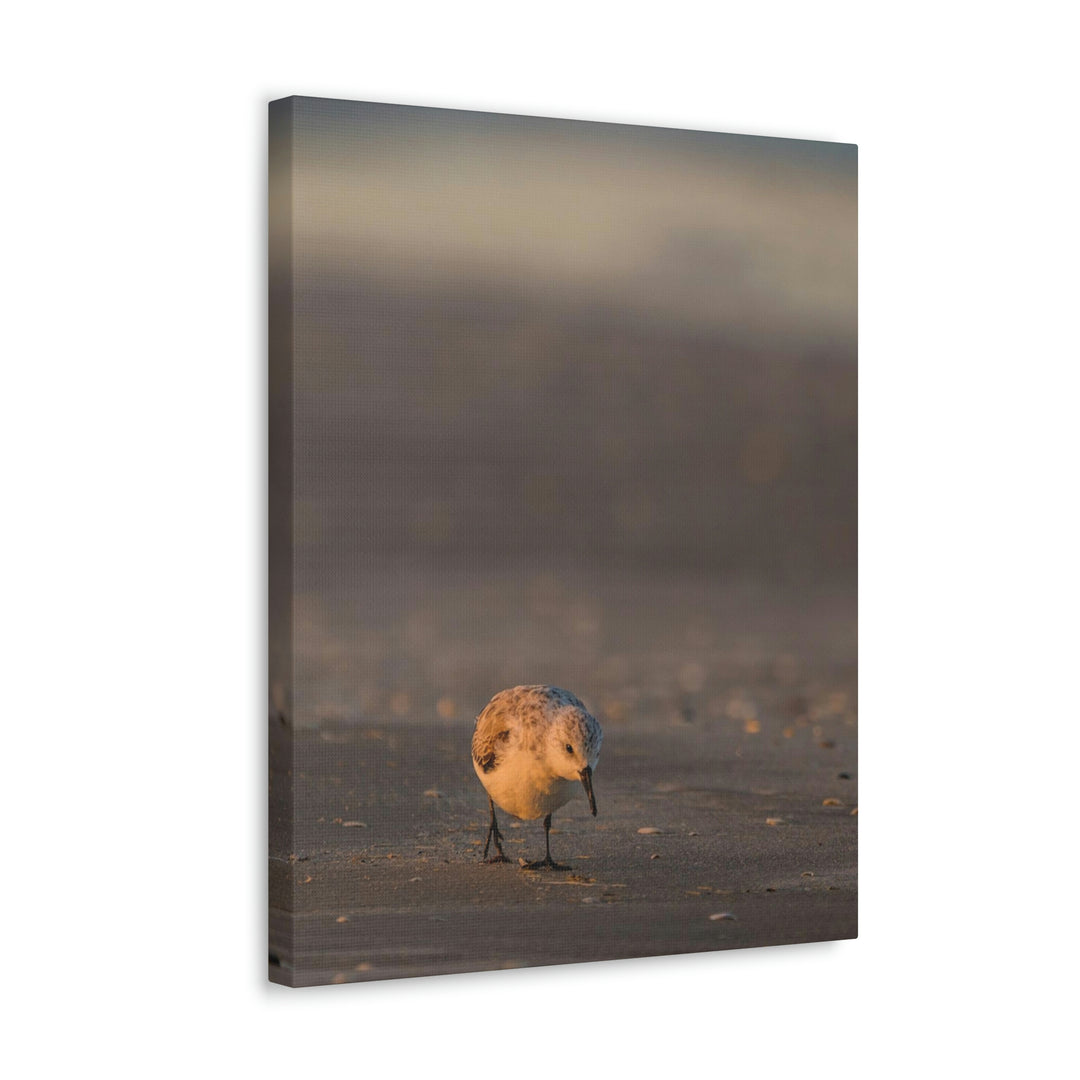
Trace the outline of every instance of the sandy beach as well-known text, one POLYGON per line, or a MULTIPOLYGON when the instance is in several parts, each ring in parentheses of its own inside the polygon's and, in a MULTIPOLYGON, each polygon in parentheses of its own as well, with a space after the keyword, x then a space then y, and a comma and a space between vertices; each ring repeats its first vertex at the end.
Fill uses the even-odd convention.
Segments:
POLYGON ((271 723, 270 979, 300 986, 828 940, 857 937, 857 731, 849 694, 835 671, 830 682, 819 674, 798 687, 769 673, 759 684, 701 710, 686 706, 660 718, 608 720, 595 785, 599 815, 591 818, 584 795, 554 815, 552 853, 570 872, 524 871, 515 861, 543 856, 543 824, 499 816, 512 864, 485 865, 480 858, 488 820, 486 797, 472 770, 469 754, 472 717, 330 724, 295 731, 281 719, 271 723), (286 820, 291 785, 295 822, 286 820))

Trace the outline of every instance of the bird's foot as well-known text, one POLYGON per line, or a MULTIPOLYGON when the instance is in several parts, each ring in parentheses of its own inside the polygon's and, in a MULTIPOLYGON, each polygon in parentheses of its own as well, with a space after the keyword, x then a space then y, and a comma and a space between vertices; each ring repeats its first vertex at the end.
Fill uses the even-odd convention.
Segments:
POLYGON ((484 863, 486 864, 509 863, 511 860, 503 854, 501 853, 484 858, 484 863))
POLYGON ((571 871, 572 867, 554 862, 549 855, 545 859, 521 864, 523 869, 532 870, 548 869, 558 871, 571 871))

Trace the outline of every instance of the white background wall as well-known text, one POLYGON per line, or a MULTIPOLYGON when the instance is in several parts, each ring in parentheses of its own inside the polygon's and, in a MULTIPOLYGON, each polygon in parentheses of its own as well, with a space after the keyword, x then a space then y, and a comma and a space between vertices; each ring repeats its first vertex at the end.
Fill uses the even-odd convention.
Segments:
POLYGON ((6 1055, 18 1075, 327 1075, 498 1074, 815 1076, 1059 1074, 1067 1062, 1066 1007, 1075 1003, 1075 812, 1071 763, 1076 743, 1076 208, 1074 40, 1063 5, 764 3, 755 5, 497 4, 191 4, 167 8, 123 3, 22 5, 6 13, 3 49, 3 378, 4 888, 6 1055), (263 792, 265 102, 290 92, 860 143, 861 188, 861 939, 855 942, 289 992, 264 984, 263 792))

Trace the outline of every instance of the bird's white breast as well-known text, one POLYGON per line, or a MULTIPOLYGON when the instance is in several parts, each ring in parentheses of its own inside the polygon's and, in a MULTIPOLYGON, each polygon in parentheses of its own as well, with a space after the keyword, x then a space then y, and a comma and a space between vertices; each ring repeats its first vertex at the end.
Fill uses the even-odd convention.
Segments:
POLYGON ((550 772, 541 758, 530 752, 510 752, 498 762, 498 767, 486 773, 473 762, 476 773, 495 803, 503 810, 521 819, 535 819, 546 815, 563 806, 579 791, 584 793, 580 783, 566 780, 550 772))

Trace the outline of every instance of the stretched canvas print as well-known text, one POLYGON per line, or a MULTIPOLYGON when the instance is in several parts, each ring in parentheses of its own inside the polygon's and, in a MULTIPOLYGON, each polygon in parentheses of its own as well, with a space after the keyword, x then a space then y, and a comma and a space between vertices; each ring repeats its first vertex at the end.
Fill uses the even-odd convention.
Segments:
POLYGON ((850 145, 296 97, 270 104, 270 481, 269 978, 297 986, 850 938, 857 935, 857 571, 856 147, 850 145))

